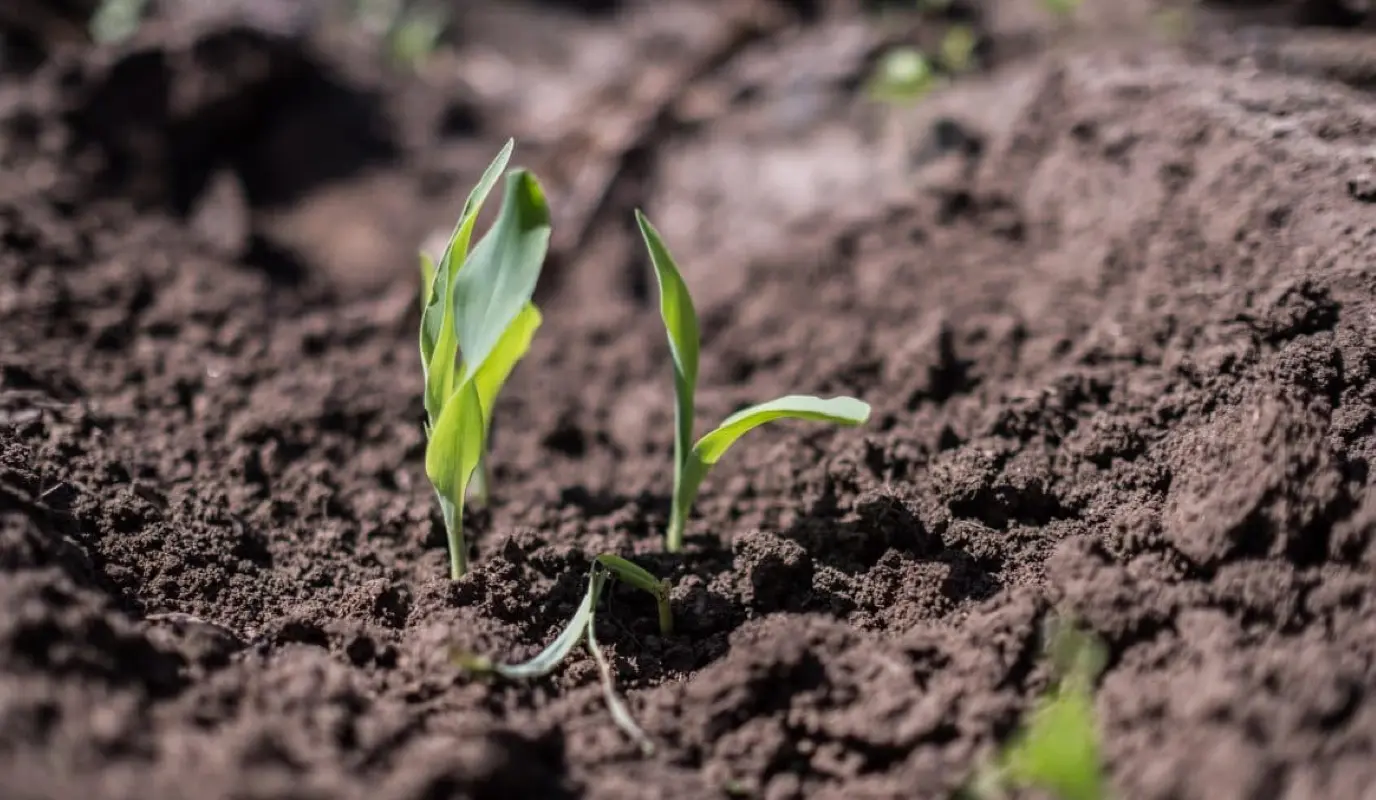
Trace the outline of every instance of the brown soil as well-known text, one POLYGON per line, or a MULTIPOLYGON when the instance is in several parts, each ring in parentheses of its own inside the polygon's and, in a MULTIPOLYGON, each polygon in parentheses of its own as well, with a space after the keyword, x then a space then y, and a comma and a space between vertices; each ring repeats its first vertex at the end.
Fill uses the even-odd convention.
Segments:
POLYGON ((131 42, 91 49, 60 19, 68 4, 13 3, 0 99, 0 797, 21 798, 901 798, 945 796, 1016 722, 1048 678, 1037 657, 1039 622, 1053 611, 1072 612, 1107 643, 1111 657, 1097 701, 1113 786, 1127 798, 1362 798, 1376 794, 1376 491, 1376 37, 1364 2, 1222 3, 1192 10, 1189 27, 1163 38, 1147 2, 1085 3, 1078 27, 1057 27, 1032 0, 960 3, 923 25, 863 15, 849 3, 693 2, 461 3, 449 46, 416 76, 387 67, 373 42, 298 3, 241 1, 163 13, 131 42), (558 232, 540 298, 548 320, 497 412, 494 507, 470 514, 475 572, 450 583, 441 522, 423 473, 414 251, 448 226, 475 177, 507 135, 549 186, 558 232), (672 398, 668 352, 629 211, 643 205, 673 247, 697 296, 704 332, 700 409, 705 421, 782 392, 853 393, 874 404, 872 423, 858 431, 783 425, 753 433, 708 479, 681 559, 659 553, 670 488, 672 398), (587 655, 533 684, 473 682, 446 661, 451 644, 516 659, 543 647, 576 605, 591 554, 626 554, 674 582, 675 635, 659 637, 649 600, 625 591, 598 622, 631 708, 659 748, 647 759, 611 724, 587 655), (885 42, 932 35, 953 18, 982 31, 981 69, 904 110, 865 101, 862 78, 885 42))

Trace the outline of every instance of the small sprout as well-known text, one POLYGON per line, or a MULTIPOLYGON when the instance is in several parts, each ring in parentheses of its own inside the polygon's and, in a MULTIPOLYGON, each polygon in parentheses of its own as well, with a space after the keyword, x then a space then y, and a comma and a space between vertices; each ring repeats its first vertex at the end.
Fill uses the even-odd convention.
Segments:
POLYGON ((946 32, 941 42, 941 60, 948 71, 955 73, 967 72, 974 65, 975 59, 975 52, 978 42, 978 38, 971 27, 964 25, 953 25, 946 32))
POLYGON ((928 59, 920 50, 910 47, 896 47, 884 54, 870 82, 870 95, 878 100, 888 102, 910 102, 924 95, 933 88, 936 82, 936 75, 928 59))
POLYGON ((676 395, 675 474, 671 513, 666 539, 667 551, 676 553, 682 549, 687 518, 701 483, 710 469, 733 444, 748 432, 768 422, 781 419, 804 419, 850 426, 863 424, 869 418, 870 406, 852 397, 817 398, 812 396, 789 395, 736 412, 693 444, 694 406, 700 338, 698 321, 689 291, 671 255, 658 233, 641 212, 637 211, 636 217, 649 252, 660 290, 661 312, 673 358, 676 395))
POLYGON ((587 647, 598 667, 604 697, 614 721, 640 748, 646 756, 654 752, 653 744, 634 720, 616 691, 610 664, 597 643, 595 632, 595 611, 607 579, 612 577, 652 595, 656 600, 661 633, 668 635, 673 629, 668 595, 669 581, 656 579, 644 569, 625 559, 611 554, 603 554, 596 557, 589 571, 588 588, 583 600, 570 621, 552 643, 528 661, 512 665, 496 663, 483 656, 457 651, 452 654, 454 662, 463 669, 481 675, 495 675, 514 680, 542 677, 552 672, 572 651, 580 639, 586 639, 587 647))
POLYGON ((438 265, 422 255, 422 274, 430 276, 421 321, 420 345, 425 381, 424 403, 427 416, 426 470, 440 501, 451 555, 451 576, 456 580, 466 572, 466 549, 462 533, 463 509, 473 476, 484 466, 492 410, 498 393, 513 369, 527 351, 542 317, 530 301, 546 255, 551 231, 549 211, 540 184, 530 172, 518 168, 507 174, 502 208, 493 226, 469 253, 469 245, 482 205, 507 166, 514 144, 509 140, 472 192, 438 265))
POLYGON ((345 19, 371 37, 379 40, 394 64, 409 69, 416 69, 438 49, 451 21, 451 13, 442 2, 431 0, 353 0, 345 9, 345 19))
POLYGON ((1107 797, 1106 780, 1102 770, 1098 732, 1094 717, 1093 684, 1105 665, 1106 655, 1101 645, 1089 635, 1058 619, 1050 625, 1047 655, 1057 680, 1048 693, 1039 700, 1020 730, 995 760, 979 769, 965 792, 966 796, 983 800, 1006 797, 1010 790, 1040 788, 1063 800, 1103 800, 1107 797))
POLYGON ((387 33, 387 42, 391 56, 397 63, 412 69, 417 68, 438 49, 448 21, 446 14, 441 9, 411 9, 397 16, 387 33))
POLYGON ((141 25, 148 6, 148 0, 103 0, 90 19, 89 28, 92 39, 99 43, 116 43, 127 39, 136 33, 141 25))

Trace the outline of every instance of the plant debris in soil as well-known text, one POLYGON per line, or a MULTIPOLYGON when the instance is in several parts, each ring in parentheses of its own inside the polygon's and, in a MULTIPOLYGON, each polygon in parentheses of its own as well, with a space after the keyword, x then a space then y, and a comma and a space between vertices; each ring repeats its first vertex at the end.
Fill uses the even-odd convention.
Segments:
POLYGON ((305 2, 157 3, 133 36, 95 47, 83 35, 86 6, 22 1, 0 12, 0 796, 8 798, 944 798, 1011 735, 1053 677, 1039 655, 1043 623, 1068 613, 1105 645, 1094 705, 1113 795, 1134 798, 1363 798, 1376 781, 1376 150, 1376 23, 1363 2, 1198 3, 1168 29, 1154 24, 1166 3, 1084 1, 1069 18, 1051 18, 1037 0, 960 0, 912 21, 844 2, 454 3, 438 51, 408 69, 386 63, 383 45, 305 2), (467 513, 471 574, 449 581, 444 526, 425 477, 415 253, 439 230, 446 233, 476 177, 508 136, 548 187, 556 234, 536 298, 545 323, 503 392, 491 437, 492 501, 467 513), (863 397, 874 409, 864 428, 780 425, 755 432, 703 485, 680 554, 662 550, 673 484, 673 396, 668 345, 632 210, 641 206, 675 248, 702 322, 697 408, 709 420, 789 390, 863 397), (610 582, 595 630, 631 714, 656 747, 649 758, 611 722, 590 656, 532 682, 472 680, 449 661, 453 649, 520 661, 543 649, 575 611, 596 554, 617 553, 672 581, 673 633, 660 635, 653 598, 610 582), (874 104, 864 89, 883 52, 956 23, 975 33, 977 66, 907 106, 874 104))

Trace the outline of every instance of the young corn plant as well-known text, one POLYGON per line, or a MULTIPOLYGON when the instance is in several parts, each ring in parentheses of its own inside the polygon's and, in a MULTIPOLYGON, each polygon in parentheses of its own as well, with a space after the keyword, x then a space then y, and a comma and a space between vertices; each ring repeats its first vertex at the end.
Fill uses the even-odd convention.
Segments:
POLYGON ((509 140, 473 189, 438 264, 422 254, 422 274, 427 276, 420 330, 420 346, 424 375, 424 404, 426 412, 426 472, 437 493, 447 534, 453 580, 462 577, 467 569, 467 553, 463 533, 463 508, 474 474, 485 464, 487 440, 495 399, 515 366, 528 350, 542 317, 531 301, 548 248, 551 231, 550 216, 543 191, 535 176, 522 168, 505 171, 515 144, 509 140), (487 233, 470 249, 474 228, 484 202, 505 172, 505 188, 499 215, 487 233))
POLYGON ((784 419, 812 420, 847 426, 861 425, 867 421, 871 410, 869 405, 852 397, 821 398, 803 395, 789 395, 736 412, 694 443, 694 397, 697 377, 700 336, 698 320, 688 288, 660 235, 644 215, 637 209, 636 218, 648 249, 660 290, 661 314, 667 333, 674 366, 676 410, 674 489, 665 547, 670 552, 681 552, 689 512, 704 478, 730 447, 748 432, 768 422, 784 419))

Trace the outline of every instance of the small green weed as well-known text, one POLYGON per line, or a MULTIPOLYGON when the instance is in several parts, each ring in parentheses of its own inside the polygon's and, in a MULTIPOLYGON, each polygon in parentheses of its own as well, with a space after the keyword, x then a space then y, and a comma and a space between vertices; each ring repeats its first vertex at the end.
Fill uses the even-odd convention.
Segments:
POLYGON ((98 43, 117 43, 134 35, 141 25, 148 6, 148 0, 102 0, 90 20, 89 28, 92 39, 98 43))
POLYGON ((938 77, 931 63, 923 52, 917 48, 904 46, 892 48, 883 54, 867 85, 870 98, 881 102, 894 103, 911 102, 925 95, 937 85, 938 77))

